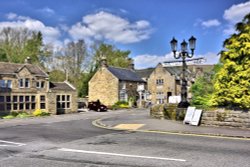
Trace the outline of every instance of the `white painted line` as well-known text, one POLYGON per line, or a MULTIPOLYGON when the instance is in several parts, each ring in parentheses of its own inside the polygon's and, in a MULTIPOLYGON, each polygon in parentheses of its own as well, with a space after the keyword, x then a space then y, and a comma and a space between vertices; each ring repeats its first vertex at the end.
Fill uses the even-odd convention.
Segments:
POLYGON ((102 152, 90 151, 80 150, 72 149, 62 148, 57 150, 60 150, 58 151, 73 152, 81 153, 92 154, 107 155, 115 156, 126 157, 136 158, 151 159, 160 160, 175 161, 185 162, 187 160, 181 159, 167 158, 159 157, 143 156, 136 155, 120 154, 114 153, 102 152))
POLYGON ((12 142, 10 141, 0 140, 0 143, 6 143, 10 145, 2 144, 0 144, 0 146, 5 147, 18 147, 26 145, 27 144, 22 143, 12 142))

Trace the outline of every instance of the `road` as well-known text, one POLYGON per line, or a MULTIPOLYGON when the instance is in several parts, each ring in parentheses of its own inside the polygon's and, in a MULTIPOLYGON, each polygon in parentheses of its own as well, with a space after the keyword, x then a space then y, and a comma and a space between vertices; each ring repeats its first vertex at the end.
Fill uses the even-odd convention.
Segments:
POLYGON ((121 112, 111 112, 103 113, 89 112, 71 116, 58 116, 55 118, 45 118, 41 120, 31 120, 26 124, 11 124, 11 126, 0 126, 0 167, 80 167, 84 166, 89 167, 147 167, 185 166, 210 167, 214 166, 219 167, 232 167, 236 166, 247 167, 250 165, 250 141, 215 138, 192 136, 184 136, 169 134, 148 133, 125 131, 116 131, 99 128, 92 125, 92 121, 97 119, 114 115, 124 115, 125 118, 141 112, 121 112))

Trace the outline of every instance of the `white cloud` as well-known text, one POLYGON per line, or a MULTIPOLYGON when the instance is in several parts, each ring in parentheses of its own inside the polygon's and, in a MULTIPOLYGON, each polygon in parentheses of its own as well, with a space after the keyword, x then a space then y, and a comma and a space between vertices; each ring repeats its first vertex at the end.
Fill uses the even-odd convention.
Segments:
POLYGON ((12 20, 10 21, 8 21, 0 22, 0 30, 6 27, 17 28, 26 28, 30 30, 37 31, 41 31, 43 35, 44 42, 47 43, 53 43, 58 44, 61 42, 57 40, 59 38, 61 34, 58 28, 48 26, 44 25, 45 24, 38 20, 37 20, 24 16, 18 16, 18 15, 14 13, 10 13, 6 15, 8 19, 12 20))
POLYGON ((232 6, 228 9, 224 11, 224 19, 234 24, 241 21, 245 15, 249 13, 250 11, 250 1, 247 2, 243 3, 242 3, 235 5, 232 6))
POLYGON ((141 41, 149 38, 151 33, 152 33, 152 30, 148 21, 142 20, 132 23, 125 19, 113 14, 106 12, 102 11, 95 14, 93 14, 87 15, 83 17, 82 22, 79 22, 72 26, 70 30, 69 29, 69 33, 73 39, 86 38, 98 40, 109 40, 115 42, 126 44, 127 43, 133 43, 141 41))
POLYGON ((206 28, 219 26, 221 23, 216 19, 210 19, 212 20, 203 21, 202 20, 201 25, 206 28))
POLYGON ((44 7, 46 8, 38 9, 38 11, 44 14, 46 14, 50 16, 55 14, 55 11, 52 9, 48 7, 44 7))
MULTIPOLYGON (((134 60, 136 70, 137 69, 142 69, 152 67, 157 67, 155 66, 159 63, 162 63, 167 61, 176 60, 173 56, 173 53, 168 53, 165 55, 161 55, 163 56, 157 55, 152 55, 148 54, 142 55, 138 55, 133 58, 134 60)), ((219 57, 216 53, 208 52, 208 53, 201 55, 195 55, 194 58, 203 57, 204 57, 206 61, 205 60, 204 64, 215 64, 219 62, 220 55, 219 57)), ((180 60, 182 59, 177 59, 180 60)))
POLYGON ((137 69, 141 69, 151 67, 156 67, 157 64, 160 63, 171 60, 174 60, 173 55, 172 53, 169 53, 165 55, 149 55, 151 54, 138 55, 133 58, 134 60, 136 70, 137 69))
POLYGON ((201 55, 195 55, 194 58, 202 57, 205 58, 206 62, 205 60, 204 64, 217 64, 219 61, 220 57, 217 53, 209 52, 201 55))
POLYGON ((7 14, 6 15, 7 19, 12 20, 17 18, 17 14, 13 13, 9 13, 7 14))
POLYGON ((228 9, 224 11, 224 13, 223 18, 229 22, 226 29, 223 30, 224 34, 229 35, 235 33, 234 26, 236 23, 241 22, 245 15, 249 13, 250 13, 250 1, 247 2, 243 3, 242 3, 235 5, 232 6, 228 9))

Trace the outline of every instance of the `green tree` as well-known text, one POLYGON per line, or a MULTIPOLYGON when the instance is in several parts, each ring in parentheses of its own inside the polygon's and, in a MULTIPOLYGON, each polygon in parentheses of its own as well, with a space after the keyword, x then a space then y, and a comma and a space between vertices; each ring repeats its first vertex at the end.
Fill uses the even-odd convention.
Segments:
POLYGON ((95 68, 91 70, 94 71, 95 71, 99 68, 100 64, 100 61, 103 56, 105 56, 107 60, 107 64, 110 66, 126 68, 129 67, 131 61, 128 56, 129 56, 130 52, 131 51, 123 51, 114 47, 115 46, 111 45, 108 44, 103 43, 96 47, 94 47, 93 60, 92 67, 95 68))
POLYGON ((25 59, 30 56, 32 63, 37 63, 41 64, 41 60, 40 62, 41 57, 46 56, 50 56, 52 51, 44 50, 45 46, 42 41, 43 40, 41 32, 32 31, 27 29, 28 28, 14 28, 6 27, 8 28, 3 28, 0 32, 0 61, 5 61, 17 63, 24 63, 25 59))
POLYGON ((236 33, 229 38, 224 41, 224 49, 221 53, 221 58, 220 60, 223 65, 222 69, 218 72, 215 78, 214 90, 213 101, 214 105, 230 107, 237 108, 249 109, 250 107, 250 48, 250 13, 245 16, 242 22, 236 24, 236 33))
POLYGON ((214 68, 209 72, 205 72, 204 75, 203 75, 196 79, 194 84, 193 84, 191 88, 192 98, 192 102, 191 100, 192 105, 200 105, 206 107, 208 107, 212 105, 211 102, 212 95, 214 91, 214 86, 213 88, 215 74, 222 68, 221 64, 218 64, 214 66, 214 68))
POLYGON ((89 81, 98 69, 100 66, 100 61, 103 55, 104 56, 105 56, 107 60, 107 64, 110 66, 126 68, 129 67, 130 63, 131 63, 131 59, 128 58, 130 51, 123 51, 116 48, 112 45, 111 45, 103 43, 99 45, 93 45, 92 47, 91 62, 89 68, 89 72, 82 75, 81 79, 81 83, 79 86, 79 96, 83 97, 88 95, 88 83, 89 81))
POLYGON ((64 71, 58 70, 54 70, 49 73, 49 77, 50 81, 58 82, 62 82, 66 80, 66 77, 64 71))

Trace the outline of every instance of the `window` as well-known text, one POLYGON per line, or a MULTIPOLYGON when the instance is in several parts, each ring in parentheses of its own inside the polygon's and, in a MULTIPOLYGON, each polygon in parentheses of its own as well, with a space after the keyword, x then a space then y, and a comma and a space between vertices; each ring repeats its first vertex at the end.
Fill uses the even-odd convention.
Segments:
POLYGON ((57 101, 57 108, 60 109, 70 109, 71 105, 71 101, 70 103, 71 99, 71 96, 69 95, 57 95, 57 99, 56 97, 57 101))
POLYGON ((43 81, 41 81, 41 88, 44 88, 45 86, 45 82, 43 81))
POLYGON ((10 80, 0 80, 0 87, 3 88, 12 88, 12 81, 10 80))
POLYGON ((0 102, 6 102, 4 100, 4 96, 0 96, 0 102))
POLYGON ((11 96, 6 96, 6 102, 11 102, 11 96))
POLYGON ((10 111, 11 109, 11 103, 7 103, 6 106, 7 111, 10 111))
POLYGON ((25 79, 21 78, 23 79, 19 79, 19 88, 29 88, 30 86, 30 79, 26 78, 25 79))
POLYGON ((162 92, 157 92, 156 95, 157 104, 163 104, 164 102, 164 93, 162 92))
POLYGON ((156 85, 163 85, 164 83, 164 79, 157 79, 156 81, 156 85))
POLYGON ((46 109, 46 99, 45 95, 41 95, 40 98, 40 109, 46 109))
POLYGON ((25 88, 29 88, 30 87, 30 83, 29 79, 26 78, 25 81, 25 88))
POLYGON ((19 96, 19 102, 24 102, 24 96, 19 96))
POLYGON ((33 95, 34 96, 29 95, 23 96, 13 95, 15 96, 0 96, 0 110, 5 110, 9 111, 14 110, 28 110, 35 109, 36 105, 35 100, 35 96, 33 95))
POLYGON ((39 88, 44 88, 45 86, 45 82, 43 81, 37 81, 36 83, 36 87, 39 88))
POLYGON ((19 109, 22 110, 24 109, 24 103, 20 103, 19 105, 19 109))
POLYGON ((24 87, 23 83, 23 79, 19 79, 19 87, 22 88, 24 87))
POLYGON ((25 102, 30 102, 30 96, 25 96, 25 102))
POLYGON ((0 80, 0 86, 1 88, 5 88, 5 80, 0 80))
POLYGON ((13 106, 13 110, 18 110, 18 104, 15 103, 13 106))
POLYGON ((31 101, 34 102, 35 102, 35 96, 31 96, 31 101))
POLYGON ((12 81, 11 80, 7 80, 7 88, 12 88, 12 81))
POLYGON ((18 96, 13 96, 13 102, 17 102, 18 100, 18 96))
POLYGON ((5 109, 5 107, 4 98, 5 100, 4 96, 0 96, 0 111, 4 111, 5 109))

